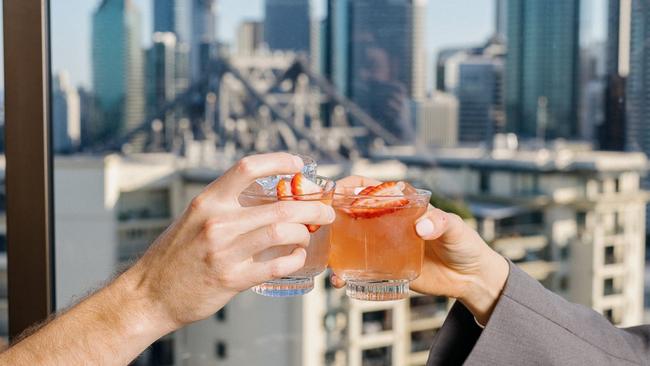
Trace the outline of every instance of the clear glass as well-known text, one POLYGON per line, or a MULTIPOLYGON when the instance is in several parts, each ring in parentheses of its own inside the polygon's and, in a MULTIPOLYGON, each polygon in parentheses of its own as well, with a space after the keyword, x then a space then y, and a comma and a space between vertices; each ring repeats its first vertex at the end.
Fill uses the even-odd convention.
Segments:
POLYGON ((356 194, 360 187, 343 187, 334 196, 333 206, 337 214, 336 220, 332 225, 332 250, 330 258, 330 267, 337 275, 346 281, 346 292, 349 297, 361 300, 381 301, 402 299, 409 296, 409 283, 420 275, 424 252, 424 242, 415 232, 414 223, 426 210, 432 193, 423 189, 399 197, 408 199, 409 203, 403 206, 389 209, 381 207, 383 203, 394 200, 395 196, 363 196, 356 194), (358 210, 363 210, 366 214, 361 216, 358 210))
MULTIPOLYGON (((303 295, 311 291, 314 287, 314 277, 321 273, 326 269, 330 252, 330 226, 326 225, 318 228, 315 232, 311 233, 311 239, 307 251, 307 257, 304 267, 292 275, 258 285, 251 289, 261 295, 272 297, 282 297, 303 295)), ((249 207, 275 203, 279 198, 272 192, 265 191, 259 184, 254 183, 240 195, 239 201, 242 206, 249 207)), ((319 201, 330 205, 336 184, 332 180, 319 176, 313 180, 323 189, 322 193, 282 197, 288 200, 313 201, 319 201)), ((288 255, 294 250, 296 246, 290 245, 270 248, 258 254, 254 259, 261 262, 288 255)))

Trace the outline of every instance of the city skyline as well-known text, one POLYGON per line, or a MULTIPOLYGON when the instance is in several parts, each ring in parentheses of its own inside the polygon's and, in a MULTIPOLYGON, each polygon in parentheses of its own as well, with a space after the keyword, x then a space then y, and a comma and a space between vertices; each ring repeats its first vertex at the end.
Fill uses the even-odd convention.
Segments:
MULTIPOLYGON (((426 22, 425 47, 427 62, 427 89, 431 89, 433 76, 430 70, 437 50, 450 46, 461 45, 477 45, 483 43, 494 31, 494 8, 493 0, 464 0, 453 2, 446 2, 439 0, 430 0, 427 7, 426 22), (470 4, 474 11, 467 13, 470 4)), ((54 73, 65 70, 69 71, 73 86, 91 87, 90 67, 90 49, 91 39, 86 35, 90 32, 91 15, 99 2, 91 2, 80 0, 73 0, 68 2, 53 2, 51 6, 52 32, 52 69, 54 73), (70 19, 70 12, 87 13, 87 16, 76 17, 77 22, 62 22, 57 20, 70 19)), ((218 4, 218 16, 217 32, 219 39, 235 44, 238 24, 246 19, 263 20, 264 4, 263 0, 252 0, 244 2, 233 0, 220 0, 218 4)), ((143 48, 150 47, 153 31, 153 7, 150 0, 133 0, 142 13, 143 48)), ((319 19, 325 14, 325 0, 314 0, 312 10, 319 19)))

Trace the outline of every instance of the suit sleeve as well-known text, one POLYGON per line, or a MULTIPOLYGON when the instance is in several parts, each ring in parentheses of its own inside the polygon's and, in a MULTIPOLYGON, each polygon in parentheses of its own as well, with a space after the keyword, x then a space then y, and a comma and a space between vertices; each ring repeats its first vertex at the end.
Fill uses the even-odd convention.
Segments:
POLYGON ((539 282, 530 277, 511 262, 510 271, 506 285, 485 329, 477 326, 471 313, 459 302, 455 303, 442 327, 435 336, 427 365, 587 365, 591 366, 610 365, 650 365, 650 325, 624 329, 615 328, 610 322, 590 308, 571 303, 544 288, 539 282))

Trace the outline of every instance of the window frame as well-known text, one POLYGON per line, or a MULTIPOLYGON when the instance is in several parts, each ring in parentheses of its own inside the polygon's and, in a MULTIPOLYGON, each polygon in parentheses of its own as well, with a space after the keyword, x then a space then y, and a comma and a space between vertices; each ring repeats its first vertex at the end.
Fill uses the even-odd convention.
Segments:
POLYGON ((5 78, 5 144, 7 200, 7 240, 9 331, 10 339, 14 339, 27 329, 47 318, 54 310, 53 190, 52 161, 50 127, 50 85, 49 0, 3 0, 3 23, 5 78))

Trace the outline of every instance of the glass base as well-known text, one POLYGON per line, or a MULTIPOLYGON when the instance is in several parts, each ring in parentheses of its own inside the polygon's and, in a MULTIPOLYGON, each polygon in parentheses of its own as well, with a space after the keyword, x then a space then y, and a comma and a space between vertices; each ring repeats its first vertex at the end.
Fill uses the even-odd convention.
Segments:
POLYGON ((314 282, 312 277, 301 277, 299 278, 284 278, 267 282, 252 288, 252 291, 263 296, 274 297, 286 297, 303 295, 311 291, 314 287, 314 282))
POLYGON ((397 300, 407 298, 409 295, 409 280, 380 280, 378 281, 348 281, 346 287, 346 295, 351 298, 360 300, 373 301, 382 301, 397 300))

